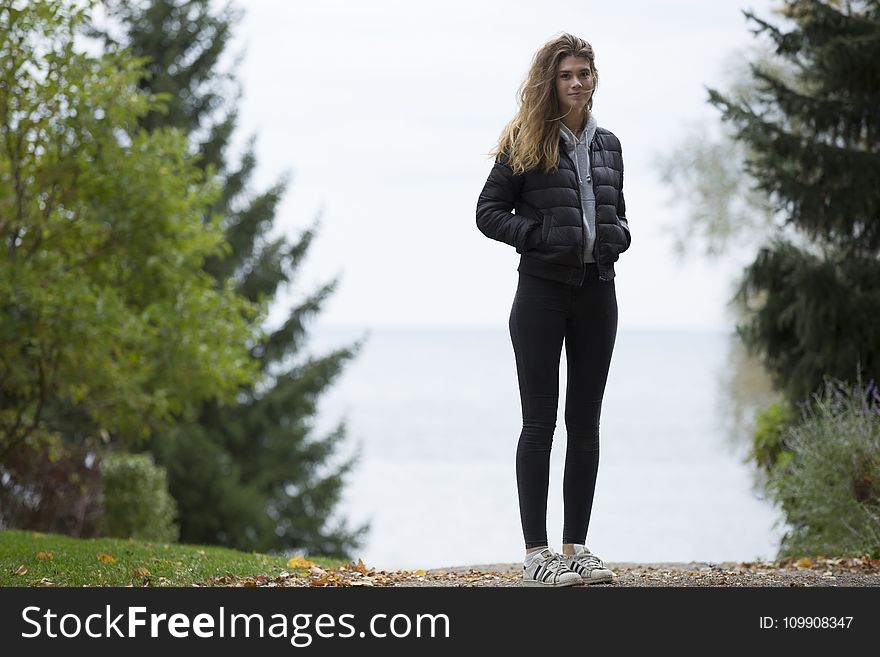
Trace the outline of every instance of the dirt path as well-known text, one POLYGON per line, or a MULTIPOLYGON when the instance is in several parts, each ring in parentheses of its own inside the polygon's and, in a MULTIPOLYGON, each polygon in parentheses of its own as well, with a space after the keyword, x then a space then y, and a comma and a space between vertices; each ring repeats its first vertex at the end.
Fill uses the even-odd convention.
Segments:
MULTIPOLYGON (((866 568, 859 565, 834 564, 824 561, 800 565, 762 562, 757 564, 732 562, 712 563, 700 562, 678 563, 605 563, 615 574, 614 580, 606 584, 595 584, 590 587, 616 586, 639 587, 690 586, 712 586, 716 587, 745 586, 880 586, 880 564, 866 568)), ((414 585, 434 586, 519 586, 521 564, 492 564, 480 566, 441 569, 428 571, 424 581, 414 585)))
MULTIPOLYGON (((880 587, 880 560, 842 558, 830 559, 789 558, 771 562, 671 563, 641 563, 605 562, 616 575, 611 583, 592 585, 588 588, 615 586, 640 587, 678 586, 745 587, 768 586, 841 586, 880 587)), ((292 587, 318 586, 451 587, 519 587, 521 564, 512 563, 451 567, 441 569, 384 571, 368 567, 360 561, 336 569, 324 570, 316 566, 292 573, 283 573, 277 578, 262 577, 240 578, 230 575, 206 581, 202 586, 243 586, 292 587)))

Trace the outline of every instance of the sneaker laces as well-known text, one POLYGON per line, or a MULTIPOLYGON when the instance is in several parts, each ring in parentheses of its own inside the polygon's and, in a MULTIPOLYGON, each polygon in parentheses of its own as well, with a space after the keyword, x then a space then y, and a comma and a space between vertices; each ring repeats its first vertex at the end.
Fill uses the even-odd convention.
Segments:
POLYGON ((563 556, 555 552, 544 565, 548 569, 557 574, 566 571, 571 571, 570 567, 563 557, 563 556))
POLYGON ((588 551, 572 556, 586 567, 590 569, 604 568, 604 564, 600 558, 588 551))

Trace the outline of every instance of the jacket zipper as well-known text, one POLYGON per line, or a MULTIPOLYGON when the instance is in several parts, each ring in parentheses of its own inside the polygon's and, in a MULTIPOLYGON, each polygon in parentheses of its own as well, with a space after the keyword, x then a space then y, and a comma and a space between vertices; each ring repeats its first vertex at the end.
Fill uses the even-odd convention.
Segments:
POLYGON ((579 258, 581 266, 581 271, 580 286, 585 279, 586 270, 586 266, 584 262, 584 257, 586 245, 586 238, 582 205, 580 189, 580 172, 577 164, 572 159, 563 147, 563 154, 574 167, 578 181, 576 187, 576 191, 578 198, 578 205, 581 210, 582 217, 581 226, 581 239, 578 244, 580 253, 579 258))
MULTIPOLYGON (((584 225, 584 218, 582 213, 581 230, 582 239, 579 245, 580 249, 581 272, 580 285, 582 285, 585 279, 586 269, 586 265, 584 261, 586 246, 586 229, 584 225)), ((571 159, 566 150, 563 150, 563 154, 567 157, 574 167, 578 178, 578 184, 576 190, 581 211, 583 214, 583 208, 580 190, 580 173, 578 165, 571 159)), ((587 174, 590 178, 594 193, 594 198, 596 197, 595 178, 592 174, 592 170, 587 174)), ((595 259, 595 249, 598 244, 598 230, 594 242, 593 254, 595 259)), ((590 144, 590 169, 592 169, 592 163, 593 159, 592 152, 592 140, 590 144)), ((611 280, 604 277, 599 275, 600 280, 606 281, 611 280)))
MULTIPOLYGON (((595 200, 597 197, 595 182, 595 176, 592 176, 592 164, 594 160, 592 144, 596 137, 595 135, 589 146, 590 154, 590 171, 588 174, 591 180, 591 185, 593 190, 595 200)), ((594 238, 593 255, 597 263, 598 261, 596 258, 596 248, 598 245, 598 231, 596 227, 596 233, 594 238)), ((583 262, 583 253, 582 256, 582 268, 581 286, 585 278, 586 266, 583 262)), ((603 281, 610 281, 611 279, 606 278, 599 274, 599 279, 603 281)), ((584 235, 584 251, 585 249, 585 229, 582 222, 582 232, 584 235)), ((579 185, 578 188, 578 197, 580 203, 580 196, 579 185)))
MULTIPOLYGON (((598 245, 598 224, 594 224, 596 225, 596 233, 594 241, 593 252, 592 254, 597 263, 598 261, 596 254, 596 248, 598 245)), ((595 177, 591 175, 591 184, 593 188, 594 195, 594 199, 597 198, 597 191, 595 185, 595 177)), ((610 281, 611 279, 603 277, 600 273, 598 278, 603 281, 610 281)), ((591 151, 591 165, 592 163, 592 153, 591 151)))

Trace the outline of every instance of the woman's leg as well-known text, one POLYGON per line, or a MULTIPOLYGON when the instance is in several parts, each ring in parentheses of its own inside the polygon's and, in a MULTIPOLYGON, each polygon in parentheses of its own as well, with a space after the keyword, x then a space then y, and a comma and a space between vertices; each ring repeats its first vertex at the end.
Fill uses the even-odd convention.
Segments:
POLYGON ((569 305, 570 286, 520 272, 518 285, 509 320, 509 329, 515 356, 521 401, 523 424, 516 451, 516 472, 521 520, 526 549, 547 546, 546 513, 550 466, 550 455, 557 414, 559 390, 559 364, 566 327, 566 315, 569 305))
POLYGON ((563 544, 584 544, 590 520, 599 461, 599 427, 602 402, 617 331, 618 311, 614 279, 608 282, 599 280, 595 265, 588 264, 587 275, 582 286, 572 288, 572 307, 566 326, 565 338, 567 365, 567 382, 565 416, 567 432, 567 445, 563 486, 564 510, 563 544))

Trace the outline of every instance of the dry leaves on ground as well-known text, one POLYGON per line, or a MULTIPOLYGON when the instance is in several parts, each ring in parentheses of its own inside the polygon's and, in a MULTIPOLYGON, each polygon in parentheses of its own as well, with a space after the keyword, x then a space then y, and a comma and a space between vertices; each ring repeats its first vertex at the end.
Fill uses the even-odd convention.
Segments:
MULTIPOLYGON (((287 565, 297 569, 293 572, 284 571, 276 577, 259 576, 253 577, 240 577, 230 574, 210 579, 201 586, 215 586, 220 585, 246 587, 262 586, 267 587, 338 587, 377 586, 381 587, 405 585, 410 582, 424 582, 429 579, 437 579, 447 576, 443 571, 429 573, 424 570, 400 570, 388 571, 367 567, 362 559, 333 569, 325 569, 312 562, 297 557, 290 560, 287 565)), ((472 579, 493 578, 501 580, 500 576, 482 573, 472 575, 472 579)), ((448 573, 448 577, 459 577, 452 574, 448 573)))
MULTIPOLYGON (((362 560, 332 569, 324 569, 310 561, 290 559, 289 565, 312 564, 292 572, 282 572, 276 577, 240 577, 229 574, 200 583, 195 586, 276 587, 434 586, 471 587, 496 586, 515 586, 521 575, 515 563, 496 568, 483 568, 477 567, 430 570, 402 570, 386 571, 367 567, 362 560)), ((616 580, 623 584, 644 585, 649 581, 659 585, 681 585, 684 579, 697 583, 704 577, 709 585, 758 585, 765 577, 769 583, 776 574, 810 571, 816 577, 831 578, 846 574, 853 576, 867 575, 880 576, 880 560, 872 560, 866 556, 859 558, 788 558, 770 562, 754 562, 711 564, 699 567, 682 564, 677 567, 667 567, 661 564, 633 564, 619 571, 616 580)))

